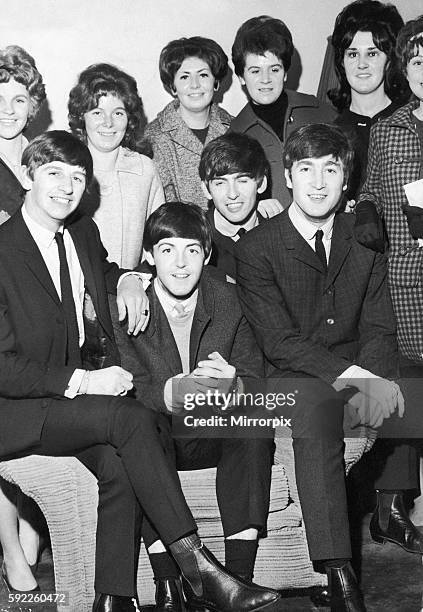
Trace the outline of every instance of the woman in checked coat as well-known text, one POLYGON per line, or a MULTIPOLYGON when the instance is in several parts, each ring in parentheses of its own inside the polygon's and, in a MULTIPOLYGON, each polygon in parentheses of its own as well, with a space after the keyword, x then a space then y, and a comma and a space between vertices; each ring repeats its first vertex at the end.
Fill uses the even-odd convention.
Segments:
MULTIPOLYGON (((389 284, 398 326, 398 342, 404 364, 408 366, 418 364, 423 367, 423 286, 422 282, 423 244, 423 209, 410 204, 403 186, 423 179, 423 15, 417 19, 409 22, 401 29, 397 43, 397 54, 414 96, 412 101, 398 109, 394 114, 374 126, 371 131, 367 177, 358 201, 369 201, 375 204, 379 213, 384 216, 389 242, 389 284)), ((423 205, 423 182, 412 187, 419 189, 420 205, 423 205)))

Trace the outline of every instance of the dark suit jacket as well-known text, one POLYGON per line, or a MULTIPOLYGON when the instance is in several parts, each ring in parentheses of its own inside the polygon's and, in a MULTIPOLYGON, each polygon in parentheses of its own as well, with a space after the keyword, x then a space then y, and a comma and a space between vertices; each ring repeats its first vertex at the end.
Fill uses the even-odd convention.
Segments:
MULTIPOLYGON (((65 366, 66 338, 66 326, 62 306, 44 261, 19 211, 0 227, 0 456, 27 450, 37 444, 51 397, 63 397, 74 368, 65 366), (17 440, 16 431, 21 432, 17 440)), ((108 306, 107 292, 115 292, 118 279, 123 272, 115 265, 106 261, 107 253, 101 243, 97 227, 93 221, 84 217, 70 224, 68 228, 74 242, 85 278, 85 284, 92 298, 98 319, 104 333, 114 350, 114 363, 119 363, 108 306)))
POLYGON ((331 384, 349 365, 356 364, 384 377, 396 375, 397 353, 395 334, 395 321, 387 285, 386 257, 363 247, 353 238, 354 215, 336 214, 327 276, 315 253, 293 226, 286 210, 243 237, 237 244, 237 285, 243 310, 254 331, 257 340, 270 364, 271 373, 301 373, 322 379, 331 384))
MULTIPOLYGON (((214 207, 212 206, 208 212, 207 215, 213 230, 213 240, 211 258, 210 256, 209 265, 214 267, 221 272, 221 278, 226 281, 226 274, 235 280, 236 275, 236 268, 235 247, 237 243, 231 237, 221 234, 216 228, 214 218, 214 207)), ((266 220, 258 213, 257 213, 259 224, 266 220)))
MULTIPOLYGON (((210 353, 217 351, 232 365, 236 367, 237 375, 256 378, 263 376, 263 358, 248 324, 242 313, 234 285, 213 278, 205 268, 200 284, 198 299, 192 325, 190 341, 190 372, 194 369, 199 361, 207 358, 210 353)), ((148 290, 150 305, 150 321, 146 331, 135 337, 129 337, 121 326, 115 324, 115 335, 121 355, 122 366, 134 374, 134 382, 137 398, 142 399, 143 404, 156 411, 168 414, 163 399, 164 386, 168 379, 182 372, 182 366, 177 346, 166 316, 152 286, 148 290)))

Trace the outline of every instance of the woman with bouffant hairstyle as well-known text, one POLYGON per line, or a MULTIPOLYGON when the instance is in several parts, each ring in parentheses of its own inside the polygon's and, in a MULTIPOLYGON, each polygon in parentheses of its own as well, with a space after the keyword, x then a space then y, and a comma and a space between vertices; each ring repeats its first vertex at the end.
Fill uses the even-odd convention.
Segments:
POLYGON ((390 115, 405 102, 409 95, 409 90, 406 79, 399 68, 395 52, 396 38, 404 22, 395 5, 382 3, 377 0, 356 0, 345 7, 337 16, 331 40, 334 51, 335 71, 339 81, 337 86, 328 92, 328 96, 339 113, 335 123, 347 131, 352 140, 355 152, 355 162, 348 188, 348 197, 355 199, 365 178, 370 129, 373 124, 390 115))
POLYGON ((201 153, 205 144, 226 132, 230 124, 231 116, 214 102, 213 98, 228 70, 228 59, 222 48, 213 40, 198 36, 188 38, 181 38, 169 42, 161 52, 159 63, 160 76, 164 87, 174 98, 146 128, 145 136, 152 146, 156 163, 164 189, 166 201, 183 201, 207 207, 207 200, 202 191, 198 171, 201 153))
POLYGON ((135 268, 139 262, 142 250, 142 239, 145 221, 149 214, 165 201, 159 177, 154 164, 147 156, 137 151, 136 144, 144 118, 143 107, 134 78, 114 65, 100 63, 89 66, 81 73, 76 84, 71 91, 68 104, 70 128, 74 134, 87 144, 93 158, 95 181, 90 191, 86 193, 80 206, 81 211, 92 215, 98 226, 102 241, 108 252, 109 260, 125 268, 135 268))
POLYGON ((0 196, 0 224, 20 208, 23 200, 23 191, 19 178, 22 152, 27 143, 23 133, 29 122, 34 118, 46 96, 42 77, 36 67, 34 59, 22 48, 18 46, 9 46, 0 50, 0 196))

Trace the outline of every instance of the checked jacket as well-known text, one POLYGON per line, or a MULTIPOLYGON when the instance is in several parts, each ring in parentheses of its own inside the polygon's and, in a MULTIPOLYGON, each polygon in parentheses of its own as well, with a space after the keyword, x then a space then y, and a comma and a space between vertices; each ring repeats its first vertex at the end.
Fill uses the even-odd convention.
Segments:
POLYGON ((393 115, 373 126, 370 138, 367 177, 358 201, 369 200, 375 204, 379 212, 384 218, 389 240, 389 285, 398 327, 398 342, 401 353, 415 361, 423 362, 423 303, 422 268, 423 250, 411 236, 403 209, 408 204, 403 185, 417 180, 423 177, 423 163, 421 147, 412 112, 418 103, 411 102, 396 111, 393 115))

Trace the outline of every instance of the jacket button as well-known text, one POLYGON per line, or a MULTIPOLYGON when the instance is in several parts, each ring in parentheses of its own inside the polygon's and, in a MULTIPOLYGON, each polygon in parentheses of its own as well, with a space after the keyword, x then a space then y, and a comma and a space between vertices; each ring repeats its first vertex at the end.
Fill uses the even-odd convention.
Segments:
POLYGON ((335 322, 333 318, 328 318, 326 322, 328 323, 326 324, 333 325, 335 322))
POLYGON ((403 162, 403 157, 399 155, 396 155, 394 158, 394 163, 397 164, 402 164, 403 162))

